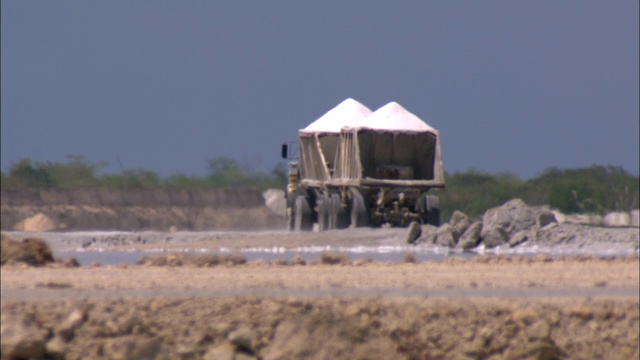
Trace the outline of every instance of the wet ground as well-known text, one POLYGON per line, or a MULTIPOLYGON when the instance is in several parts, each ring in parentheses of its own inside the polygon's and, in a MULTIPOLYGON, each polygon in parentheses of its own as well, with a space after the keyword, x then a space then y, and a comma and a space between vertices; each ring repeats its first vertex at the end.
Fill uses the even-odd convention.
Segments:
MULTIPOLYGON (((576 256, 581 255, 605 257, 615 256, 622 257, 638 255, 637 243, 588 241, 566 244, 526 244, 513 248, 504 247, 493 249, 479 248, 467 251, 423 244, 415 246, 406 244, 406 229, 389 228, 377 229, 365 228, 304 233, 292 233, 287 231, 233 232, 212 231, 202 232, 159 232, 155 231, 137 232, 105 231, 75 232, 45 232, 41 233, 5 232, 13 238, 22 238, 35 235, 46 240, 52 248, 56 257, 75 257, 83 267, 94 263, 107 264, 135 264, 139 258, 152 254, 180 253, 201 254, 222 254, 235 253, 240 254, 250 261, 260 259, 267 261, 283 259, 289 261, 298 254, 308 261, 316 260, 325 251, 343 253, 353 260, 362 259, 397 262, 403 260, 407 253, 413 254, 417 261, 438 261, 453 257, 465 259, 484 254, 519 256, 533 256, 539 254, 554 256, 576 256)), ((627 233, 639 230, 628 229, 627 233)))

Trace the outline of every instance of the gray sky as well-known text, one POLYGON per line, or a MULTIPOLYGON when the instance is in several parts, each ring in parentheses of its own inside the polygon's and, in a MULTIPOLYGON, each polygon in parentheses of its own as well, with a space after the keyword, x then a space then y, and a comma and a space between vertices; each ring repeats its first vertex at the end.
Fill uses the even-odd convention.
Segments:
POLYGON ((250 1, 68 1, 3 0, 1 4, 1 163, 3 172, 19 159, 29 157, 37 161, 65 162, 67 154, 81 154, 91 162, 108 161, 106 172, 119 172, 118 157, 125 169, 146 168, 166 177, 174 173, 205 174, 209 159, 222 155, 259 170, 270 170, 279 160, 279 144, 296 138, 296 132, 351 96, 373 110, 395 100, 441 133, 444 168, 450 172, 478 169, 493 172, 510 172, 529 179, 548 167, 573 168, 596 164, 621 166, 637 175, 639 171, 639 12, 637 0, 603 1, 250 1))

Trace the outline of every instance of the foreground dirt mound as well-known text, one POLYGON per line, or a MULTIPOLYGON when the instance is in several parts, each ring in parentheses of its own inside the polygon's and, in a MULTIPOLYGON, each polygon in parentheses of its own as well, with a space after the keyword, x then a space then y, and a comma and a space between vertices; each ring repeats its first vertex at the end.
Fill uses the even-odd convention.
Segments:
POLYGON ((606 358, 638 359, 638 300, 550 300, 531 302, 524 300, 509 301, 504 300, 368 299, 349 298, 333 299, 226 298, 222 299, 142 299, 85 300, 36 302, 2 302, 2 358, 131 359, 302 359, 421 359, 444 358, 470 359, 505 358, 513 359, 606 358))
POLYGON ((1 256, 0 264, 4 265, 8 263, 25 263, 34 266, 40 266, 54 262, 51 249, 43 239, 37 238, 27 238, 20 241, 10 238, 2 234, 1 241, 1 256))
POLYGON ((0 253, 1 257, 0 265, 16 265, 66 267, 80 267, 78 261, 72 257, 55 259, 52 254, 52 250, 44 239, 32 237, 26 238, 20 241, 10 238, 3 233, 2 236, 0 253))

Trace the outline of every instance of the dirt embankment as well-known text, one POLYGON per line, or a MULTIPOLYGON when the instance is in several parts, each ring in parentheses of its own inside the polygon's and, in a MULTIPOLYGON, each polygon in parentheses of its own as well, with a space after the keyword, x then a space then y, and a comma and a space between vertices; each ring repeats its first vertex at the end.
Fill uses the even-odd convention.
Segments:
POLYGON ((3 353, 9 359, 16 354, 72 359, 403 359, 561 359, 638 359, 638 302, 623 300, 548 300, 533 302, 525 300, 481 300, 348 298, 334 299, 258 298, 170 299, 131 299, 124 299, 2 303, 3 353), (30 344, 29 348, 19 344, 20 339, 30 344))
POLYGON ((519 359, 633 359, 639 356, 639 309, 637 295, 618 295, 620 288, 638 292, 638 259, 567 259, 533 258, 518 260, 499 257, 473 260, 420 263, 285 266, 258 262, 235 265, 218 265, 212 268, 142 266, 84 268, 32 268, 17 266, 4 267, 2 273, 2 358, 133 359, 490 359, 496 358, 519 359), (580 295, 583 290, 597 295, 580 295), (562 292, 571 287, 575 294, 562 292))
POLYGON ((186 230, 199 231, 203 230, 278 229, 284 226, 283 219, 265 205, 265 199, 258 189, 225 189, 193 190, 159 189, 129 189, 125 190, 101 189, 2 190, 0 211, 2 230, 46 231, 111 230, 135 231, 140 230, 186 230))
POLYGON ((162 255, 141 259, 141 266, 69 267, 52 263, 45 242, 28 239, 18 242, 3 238, 2 256, 12 253, 17 257, 1 270, 1 359, 45 358, 60 359, 359 359, 498 359, 631 359, 639 357, 638 258, 552 257, 542 255, 526 257, 483 256, 467 260, 453 258, 439 262, 381 263, 349 260, 343 256, 323 257, 319 262, 246 261, 234 255, 218 256, 162 255), (27 266, 36 258, 25 254, 42 255, 38 267, 27 266))

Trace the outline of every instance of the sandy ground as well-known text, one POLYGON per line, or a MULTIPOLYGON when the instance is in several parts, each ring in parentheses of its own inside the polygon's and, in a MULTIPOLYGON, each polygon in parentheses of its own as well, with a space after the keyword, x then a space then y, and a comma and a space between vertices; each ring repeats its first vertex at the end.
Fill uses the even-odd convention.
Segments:
MULTIPOLYGON (((34 358, 77 359, 494 359, 637 359, 639 355, 640 269, 637 255, 613 257, 600 255, 552 256, 540 255, 521 257, 487 255, 465 260, 458 258, 419 263, 353 261, 338 265, 328 265, 317 262, 295 265, 259 260, 237 265, 218 265, 213 267, 124 265, 72 268, 5 265, 1 272, 2 359, 34 358)), ((276 248, 295 249, 312 246, 338 248, 348 246, 399 246, 405 233, 396 229, 360 229, 356 231, 296 234, 278 232, 258 233, 195 233, 87 234, 75 237, 58 233, 46 239, 55 249, 166 250, 202 249, 238 251, 254 248, 276 248)))
POLYGON ((347 265, 308 264, 303 266, 279 266, 260 261, 234 266, 221 265, 209 268, 141 266, 107 266, 91 268, 31 268, 18 265, 4 266, 1 273, 2 295, 3 358, 10 358, 20 331, 40 337, 41 353, 51 357, 111 359, 147 358, 152 359, 342 359, 509 358, 633 359, 638 357, 639 295, 638 257, 602 259, 592 257, 556 258, 538 256, 529 258, 479 257, 470 260, 450 259, 439 262, 407 263, 376 263, 358 262, 347 265))

